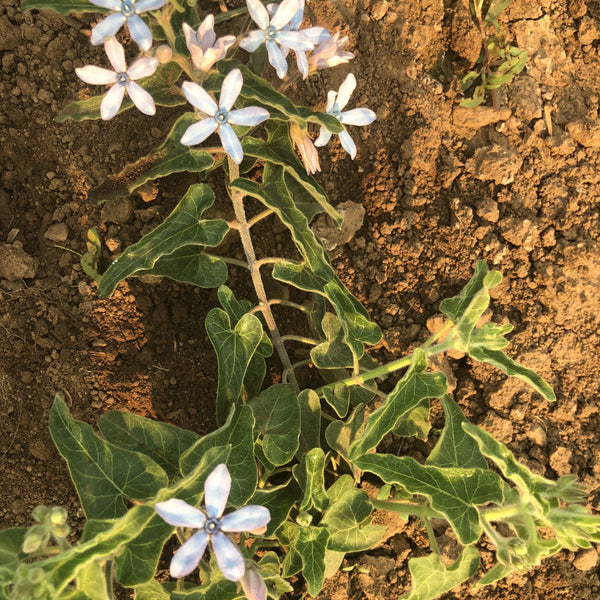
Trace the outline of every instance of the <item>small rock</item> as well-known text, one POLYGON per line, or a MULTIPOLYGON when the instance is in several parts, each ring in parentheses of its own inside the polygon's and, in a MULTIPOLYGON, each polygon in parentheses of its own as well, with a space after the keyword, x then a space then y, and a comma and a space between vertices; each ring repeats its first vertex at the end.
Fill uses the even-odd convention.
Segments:
POLYGON ((575 568, 581 571, 589 571, 597 565, 598 561, 598 554, 597 550, 593 547, 586 549, 579 552, 573 561, 575 568))
POLYGON ((0 51, 12 50, 19 46, 21 42, 21 33, 18 27, 11 24, 7 16, 3 16, 0 20, 0 51))
POLYGON ((536 226, 529 219, 521 219, 517 217, 508 217, 501 220, 498 224, 502 237, 507 241, 515 246, 520 247, 529 252, 538 245, 539 237, 539 233, 536 226))
POLYGON ((379 0, 372 6, 371 11, 371 16, 373 20, 377 21, 382 20, 389 8, 389 4, 387 0, 379 0))
POLYGON ((495 223, 499 220, 499 211, 497 202, 489 198, 486 198, 479 203, 477 207, 477 215, 482 218, 490 222, 495 223))
POLYGON ((576 149, 576 145, 571 135, 559 129, 554 128, 554 133, 555 134, 545 139, 546 143, 552 152, 561 156, 566 156, 572 154, 576 149))
POLYGON ((52 242, 65 242, 68 238, 68 226, 64 223, 56 223, 49 226, 44 235, 45 239, 46 239, 52 242))
POLYGON ((32 278, 36 275, 39 263, 37 259, 27 254, 23 249, 16 245, 0 244, 0 277, 12 281, 25 278, 32 278))
POLYGON ((497 184, 506 185, 513 182, 515 174, 520 170, 523 162, 516 149, 509 147, 503 147, 498 144, 494 144, 477 149, 473 158, 467 163, 467 167, 474 175, 477 179, 494 181, 497 184))
POLYGON ((459 105, 454 108, 453 113, 453 122, 456 127, 463 127, 473 129, 478 129, 497 122, 506 120, 511 116, 511 112, 510 108, 502 108, 497 110, 489 106, 478 106, 473 108, 469 108, 459 105))
POLYGON ((328 216, 322 215, 316 219, 311 228, 315 234, 323 241, 326 249, 330 252, 350 241, 354 235, 363 225, 365 213, 365 209, 362 204, 350 201, 347 201, 340 204, 336 207, 337 211, 343 216, 343 222, 341 228, 335 227, 328 216))
POLYGON ((568 11, 571 17, 575 19, 579 18, 585 15, 587 12, 586 0, 571 0, 568 4, 568 11))
POLYGON ((571 473, 571 468, 569 462, 572 455, 571 451, 564 447, 559 447, 555 452, 551 454, 549 459, 550 465, 555 472, 560 476, 567 475, 571 473))
POLYGON ((567 130, 575 141, 585 147, 595 148, 600 147, 600 122, 596 121, 588 121, 584 122, 580 121, 572 121, 565 126, 567 130))
POLYGON ((509 94, 508 99, 509 105, 514 111, 515 115, 524 121, 530 121, 534 119, 540 119, 542 116, 542 105, 540 89, 535 79, 529 76, 521 75, 512 82, 509 88, 509 94))
POLYGON ((530 428, 527 432, 527 437, 531 440, 538 446, 542 447, 546 445, 547 438, 546 433, 543 427, 538 423, 533 423, 530 428))
POLYGON ((112 223, 123 224, 128 221, 133 212, 133 200, 128 196, 127 198, 118 198, 105 202, 102 208, 101 215, 104 220, 112 223))
POLYGON ((600 33, 596 24, 595 20, 588 16, 584 16, 581 20, 578 29, 578 37, 579 41, 583 46, 591 44, 600 37, 600 33))

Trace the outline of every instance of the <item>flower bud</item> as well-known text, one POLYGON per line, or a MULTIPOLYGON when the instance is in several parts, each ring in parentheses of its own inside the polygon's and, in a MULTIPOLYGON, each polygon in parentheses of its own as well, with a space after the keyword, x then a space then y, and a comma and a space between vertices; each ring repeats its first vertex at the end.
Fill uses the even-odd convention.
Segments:
POLYGON ((160 64, 165 64, 171 61, 173 54, 172 49, 167 45, 161 45, 156 48, 155 53, 155 58, 157 58, 160 64))
POLYGON ((24 552, 29 554, 38 550, 46 544, 49 540, 50 535, 45 525, 32 525, 27 532, 24 539, 22 549, 24 552))
POLYGON ((62 525, 66 522, 67 514, 65 510, 61 507, 55 506, 50 511, 50 523, 54 526, 62 525))

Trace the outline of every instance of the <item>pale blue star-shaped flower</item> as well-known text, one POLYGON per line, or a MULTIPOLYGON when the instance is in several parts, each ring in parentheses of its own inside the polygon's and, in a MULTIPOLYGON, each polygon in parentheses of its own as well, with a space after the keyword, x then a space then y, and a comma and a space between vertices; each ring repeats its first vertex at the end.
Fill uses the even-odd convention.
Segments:
POLYGON ((266 109, 258 107, 248 107, 236 110, 231 110, 241 90, 243 83, 242 75, 240 69, 233 69, 225 78, 223 82, 218 106, 209 94, 199 85, 193 82, 183 82, 182 89, 188 101, 202 113, 209 116, 188 127, 180 141, 181 145, 191 146, 199 144, 217 130, 224 150, 239 165, 244 157, 242 147, 231 125, 254 126, 269 118, 269 113, 266 109))
POLYGON ((277 8, 272 18, 260 0, 246 0, 250 16, 260 29, 252 31, 240 42, 240 46, 250 52, 254 52, 261 44, 265 43, 270 64, 275 68, 279 78, 283 79, 286 75, 288 66, 283 49, 291 49, 297 52, 305 52, 314 49, 314 42, 302 32, 290 30, 288 26, 301 7, 300 0, 284 0, 277 8))
MULTIPOLYGON (((356 86, 356 80, 353 74, 349 74, 341 85, 338 92, 333 91, 329 91, 326 109, 327 113, 334 116, 344 125, 355 125, 362 126, 370 124, 375 120, 376 116, 372 110, 365 108, 358 108, 342 112, 356 86)), ((355 143, 347 131, 345 130, 339 134, 340 141, 345 151, 354 159, 357 151, 355 143)), ((319 137, 315 140, 314 145, 318 147, 326 145, 333 134, 322 126, 319 137)))
POLYGON ((90 0, 91 4, 114 11, 92 29, 91 36, 91 44, 96 45, 102 43, 108 38, 115 36, 121 27, 126 23, 131 37, 143 51, 148 51, 152 44, 152 35, 148 25, 139 17, 141 13, 161 8, 168 0, 90 0))
POLYGON ((152 75, 156 70, 159 63, 158 58, 144 57, 138 59, 128 68, 126 62, 124 50, 121 44, 114 37, 107 40, 104 45, 105 50, 114 71, 90 65, 75 69, 77 76, 85 82, 94 85, 112 85, 100 104, 100 113, 103 120, 108 120, 115 116, 119 110, 126 91, 138 110, 148 115, 154 115, 156 111, 155 104, 152 96, 134 81, 152 75))
POLYGON ((199 563, 210 541, 218 564, 224 576, 231 581, 239 581, 244 575, 246 570, 244 558, 235 544, 225 534, 246 531, 251 532, 263 529, 270 520, 269 510, 265 507, 257 505, 248 505, 223 516, 231 486, 231 477, 225 464, 220 464, 207 477, 204 488, 204 502, 207 514, 179 499, 173 499, 155 504, 155 510, 166 522, 173 526, 198 529, 176 552, 170 564, 170 572, 173 578, 184 577, 193 571, 199 563))

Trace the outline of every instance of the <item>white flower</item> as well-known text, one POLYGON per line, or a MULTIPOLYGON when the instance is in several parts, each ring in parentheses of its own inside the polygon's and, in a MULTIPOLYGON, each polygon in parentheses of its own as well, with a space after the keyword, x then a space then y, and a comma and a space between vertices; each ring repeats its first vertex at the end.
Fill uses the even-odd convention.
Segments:
POLYGON ((208 93, 198 84, 191 82, 183 82, 182 89, 189 102, 200 111, 209 116, 188 127, 179 143, 189 146, 200 144, 211 134, 218 130, 223 148, 238 165, 243 160, 243 152, 241 144, 230 125, 253 126, 257 125, 268 118, 269 114, 266 109, 257 107, 248 107, 237 110, 231 110, 241 90, 243 83, 242 75, 240 69, 233 69, 225 78, 223 82, 218 106, 208 93))
POLYGON ((179 499, 173 499, 155 504, 156 511, 166 522, 173 526, 199 529, 177 550, 171 562, 170 571, 173 578, 184 577, 193 571, 200 561, 210 540, 219 567, 226 578, 232 581, 240 580, 246 572, 244 559, 238 548, 225 534, 233 532, 252 531, 265 526, 270 520, 270 514, 267 508, 257 505, 248 505, 223 516, 231 485, 231 477, 225 464, 219 464, 206 479, 204 489, 204 501, 207 514, 179 499))
POLYGON ((354 57, 353 53, 341 50, 347 42, 349 37, 345 36, 340 39, 340 31, 322 40, 308 58, 308 62, 310 66, 310 70, 313 71, 329 67, 333 67, 347 62, 354 57))
POLYGON ((306 170, 309 174, 313 174, 321 170, 317 151, 313 144, 313 143, 306 130, 302 130, 295 121, 290 121, 290 135, 300 155, 306 170))
POLYGON ((246 569, 244 575, 239 580, 246 596, 248 600, 267 600, 267 589, 264 581, 254 564, 249 564, 246 569))
POLYGON ((270 64, 275 68, 279 78, 284 79, 288 68, 284 52, 280 47, 292 49, 297 52, 304 52, 314 49, 314 44, 304 33, 296 31, 290 31, 287 26, 297 13, 301 5, 299 0, 284 0, 277 8, 272 18, 260 0, 246 0, 250 16, 260 29, 251 31, 248 36, 241 41, 240 46, 248 51, 253 53, 264 41, 266 45, 270 64))
POLYGON ((191 55, 194 66, 201 71, 208 72, 213 65, 218 61, 224 58, 230 46, 234 44, 236 39, 235 35, 229 35, 222 37, 217 40, 214 30, 214 16, 210 13, 202 22, 196 33, 186 22, 182 26, 185 37, 186 43, 191 55))
POLYGON ((156 110, 154 101, 151 95, 134 81, 149 76, 155 72, 159 62, 157 58, 144 57, 137 60, 128 69, 123 48, 119 42, 113 37, 104 43, 105 50, 114 71, 90 65, 75 69, 77 76, 85 82, 94 85, 112 85, 101 102, 100 111, 103 120, 108 120, 116 115, 120 107, 126 91, 138 109, 145 114, 154 115, 156 110))
POLYGON ((91 34, 91 44, 96 45, 102 43, 108 38, 115 36, 123 24, 127 23, 130 35, 140 48, 145 51, 149 50, 152 44, 152 35, 148 26, 138 14, 161 8, 168 0, 89 0, 94 5, 114 11, 93 28, 91 34))
MULTIPOLYGON (((326 112, 334 116, 344 125, 356 125, 363 126, 372 123, 376 117, 375 113, 369 109, 365 108, 359 108, 341 112, 346 105, 350 97, 356 86, 356 80, 353 74, 349 74, 341 85, 338 92, 333 91, 329 91, 326 109, 326 112)), ((356 145, 346 130, 339 134, 340 141, 344 150, 349 153, 353 160, 356 155, 356 145)), ((332 133, 322 126, 319 137, 315 140, 314 145, 318 147, 324 146, 330 140, 332 133)))

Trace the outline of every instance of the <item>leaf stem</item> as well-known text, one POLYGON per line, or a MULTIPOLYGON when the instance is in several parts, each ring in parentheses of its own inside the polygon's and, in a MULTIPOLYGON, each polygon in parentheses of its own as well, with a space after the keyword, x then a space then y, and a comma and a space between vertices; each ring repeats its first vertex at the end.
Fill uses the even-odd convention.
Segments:
POLYGON ((248 227, 250 228, 265 218, 271 215, 274 211, 271 209, 266 209, 248 220, 248 227))
MULTIPOLYGON (((289 356, 286 350, 268 300, 260 272, 260 261, 257 261, 244 206, 244 194, 238 190, 229 189, 236 218, 239 224, 238 230, 247 261, 247 266, 250 271, 253 284, 259 303, 259 307, 265 318, 272 342, 280 358, 284 372, 289 372, 289 381, 298 392, 299 386, 294 373, 289 356)), ((228 164, 230 181, 239 178, 239 166, 228 156, 228 164)))
POLYGON ((284 335, 280 338, 284 341, 295 341, 309 345, 316 346, 319 342, 315 339, 302 336, 298 335, 284 335))

